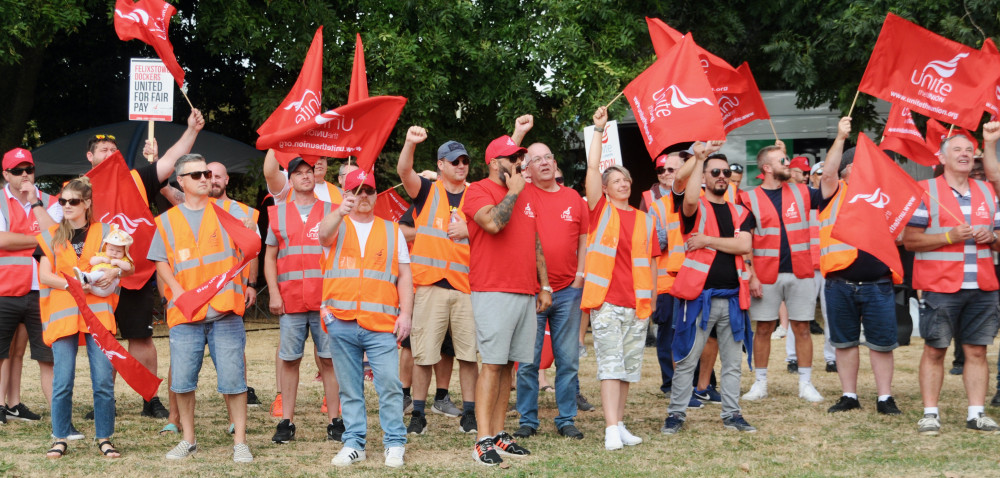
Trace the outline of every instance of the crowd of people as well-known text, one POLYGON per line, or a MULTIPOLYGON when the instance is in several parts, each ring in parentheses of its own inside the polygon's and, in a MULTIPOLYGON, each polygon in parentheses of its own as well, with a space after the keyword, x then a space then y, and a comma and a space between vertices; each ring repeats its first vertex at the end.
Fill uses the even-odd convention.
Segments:
MULTIPOLYGON (((41 420, 20 401, 20 368, 26 342, 40 367, 42 390, 50 405, 53 443, 46 456, 61 459, 71 440, 84 438, 73 424, 72 403, 78 346, 87 346, 96 440, 100 454, 115 459, 115 370, 93 336, 70 289, 75 276, 100 326, 128 341, 128 352, 155 375, 158 371, 151 319, 158 294, 164 298, 169 337, 168 409, 155 396, 144 403, 141 415, 169 420, 162 433, 178 433, 180 440, 164 457, 178 461, 196 454, 195 393, 207 345, 229 416, 235 463, 253 462, 246 431, 248 402, 258 401, 246 379, 244 315, 262 289, 255 258, 245 257, 232 228, 248 228, 264 239, 263 268, 271 313, 279 317, 280 337, 275 354, 276 399, 271 413, 279 419, 272 442, 295 440, 297 388, 306 339, 312 335, 327 417, 327 439, 343 443, 331 464, 343 467, 366 459, 367 417, 364 380, 369 372, 377 395, 385 466, 403 467, 408 437, 426 432, 429 411, 458 419, 458 431, 473 436, 472 457, 478 464, 499 465, 505 457, 531 454, 521 441, 539 432, 538 400, 546 352, 555 368, 556 432, 563 437, 583 440, 576 413, 593 408, 580 392, 578 372, 584 333, 591 328, 605 425, 604 448, 610 451, 644 442, 627 428, 629 387, 640 380, 649 321, 657 325, 655 343, 667 408, 662 434, 681 433, 690 408, 718 402, 724 429, 755 433, 739 403, 767 398, 771 339, 789 329, 789 354, 799 378, 798 397, 812 403, 826 400, 812 383, 813 342, 809 334, 819 296, 823 308, 826 370, 838 372, 842 391, 829 413, 862 408, 857 387, 861 343, 868 347, 879 414, 901 414, 892 395, 893 351, 899 345, 893 289, 904 276, 872 255, 833 238, 831 233, 850 181, 854 149, 845 150, 852 120, 843 117, 824 161, 810 167, 806 158, 790 160, 782 142, 762 148, 755 158, 763 183, 747 191, 739 188, 744 167, 720 154, 721 140, 673 146, 655 159, 657 180, 637 209, 631 206, 633 176, 621 165, 600 170, 601 137, 609 118, 603 106, 593 114, 594 136, 587 161, 583 196, 564 185, 554 153, 542 142, 521 146, 534 124, 530 114, 517 118, 512 135, 495 138, 485 149, 488 177, 469 183, 471 157, 463 143, 448 140, 436 150, 437 172, 416 173, 413 159, 428 133, 418 125, 408 128, 396 169, 413 206, 398 223, 375 215, 377 187, 372 173, 346 163, 339 171, 338 186, 325 180, 328 161, 269 150, 262 168, 273 203, 263 214, 228 197, 226 167, 190 151, 206 120, 194 109, 183 137, 160 157, 154 141, 145 150, 158 160, 131 172, 135 187, 147 204, 162 196, 173 206, 155 218, 156 228, 146 259, 155 263, 156 275, 139 288, 125 288, 119 280, 135 273, 131 235, 94 219, 92 184, 86 176, 68 181, 56 197, 36 187, 32 153, 18 147, 3 155, 4 196, 0 202, 0 367, 4 372, 0 419, 41 420), (249 260, 249 264, 193 314, 182 312, 177 298, 249 260), (516 390, 517 429, 509 434, 505 423, 511 391, 516 390), (461 407, 447 393, 455 359, 458 363, 461 407), (746 360, 755 377, 750 389, 741 395, 742 361, 746 360), (434 400, 428 399, 432 375, 437 379, 434 400)), ((985 124, 982 154, 965 135, 952 136, 941 142, 941 175, 921 183, 927 194, 897 242, 913 253, 913 288, 922 291, 919 327, 924 341, 919 377, 924 413, 917 426, 921 435, 938 435, 943 427, 938 406, 947 347, 955 340, 963 352, 968 430, 1000 433, 1000 427, 984 413, 989 376, 985 352, 1000 326, 996 264, 1000 170, 996 153, 1000 121, 985 124), (985 180, 969 177, 978 160, 985 180)), ((118 149, 113 135, 95 135, 87 146, 86 157, 94 168, 118 149)))

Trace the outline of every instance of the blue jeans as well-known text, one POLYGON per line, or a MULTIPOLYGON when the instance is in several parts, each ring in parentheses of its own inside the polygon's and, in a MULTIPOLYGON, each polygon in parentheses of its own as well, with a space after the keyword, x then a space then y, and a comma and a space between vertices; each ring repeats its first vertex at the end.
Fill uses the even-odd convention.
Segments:
POLYGON ((830 331, 830 341, 833 347, 840 349, 857 347, 860 343, 861 326, 863 325, 866 339, 866 345, 869 349, 880 352, 889 352, 898 347, 898 337, 895 310, 895 298, 891 281, 857 283, 844 281, 836 278, 828 278, 824 286, 827 305, 827 327, 830 331))
POLYGON ((672 343, 674 334, 673 325, 673 309, 674 297, 667 293, 657 295, 656 310, 652 317, 653 322, 657 324, 656 339, 657 356, 661 373, 661 383, 660 390, 666 394, 670 394, 674 373, 674 365, 672 359, 672 343))
POLYGON ((379 422, 384 433, 383 442, 385 448, 405 445, 407 441, 403 415, 403 402, 402 387, 399 377, 399 362, 396 339, 393 333, 375 332, 360 327, 357 322, 334 319, 327 326, 336 377, 340 387, 340 398, 345 431, 342 438, 345 446, 361 450, 366 449, 367 419, 364 394, 363 363, 365 352, 374 375, 374 384, 379 400, 379 422))
POLYGON ((577 413, 576 395, 579 389, 578 375, 579 361, 579 333, 581 309, 582 289, 567 287, 553 293, 551 306, 544 312, 537 314, 537 324, 534 363, 519 363, 517 375, 517 409, 521 417, 520 424, 537 429, 539 425, 538 414, 538 377, 546 325, 548 323, 550 331, 554 362, 556 368, 555 387, 556 401, 559 412, 554 421, 557 429, 573 424, 577 413))
MULTIPOLYGON (((57 339, 52 345, 54 368, 51 411, 52 417, 52 434, 58 438, 65 438, 70 434, 73 391, 78 344, 78 334, 57 339)), ((90 335, 86 334, 86 346, 90 369, 90 381, 92 385, 95 421, 95 438, 108 438, 112 436, 115 426, 115 407, 113 369, 110 362, 90 335)))
POLYGON ((247 391, 245 376, 245 355, 246 335, 242 317, 230 313, 215 321, 207 323, 203 321, 179 324, 169 328, 169 338, 171 377, 171 391, 178 393, 195 392, 203 362, 205 346, 209 348, 210 355, 217 372, 217 392, 226 395, 240 394, 247 391))

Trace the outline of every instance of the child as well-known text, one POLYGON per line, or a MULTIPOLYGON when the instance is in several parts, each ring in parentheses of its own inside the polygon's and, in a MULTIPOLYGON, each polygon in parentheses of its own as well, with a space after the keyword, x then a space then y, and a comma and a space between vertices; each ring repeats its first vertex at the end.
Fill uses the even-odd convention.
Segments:
POLYGON ((134 240, 129 234, 114 225, 111 231, 103 239, 100 252, 96 253, 90 260, 91 270, 87 272, 82 271, 78 268, 73 268, 81 284, 91 284, 91 293, 99 297, 106 297, 115 291, 119 284, 119 279, 123 272, 129 272, 133 270, 133 263, 128 249, 134 240), (94 284, 106 275, 104 274, 115 274, 114 280, 105 288, 97 288, 94 284))

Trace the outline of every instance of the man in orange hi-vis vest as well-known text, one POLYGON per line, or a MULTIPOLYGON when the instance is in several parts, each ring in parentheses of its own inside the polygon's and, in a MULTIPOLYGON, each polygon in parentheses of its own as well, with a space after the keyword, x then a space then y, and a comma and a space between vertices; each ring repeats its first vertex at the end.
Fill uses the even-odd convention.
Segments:
MULTIPOLYGON (((968 405, 966 428, 993 433, 1000 431, 1000 425, 983 413, 989 374, 985 350, 993 341, 1000 325, 998 310, 998 282, 991 252, 1000 249, 996 230, 1000 228, 996 194, 987 182, 968 178, 974 163, 974 144, 962 134, 944 139, 940 145, 940 160, 944 167, 944 175, 920 182, 929 197, 923 200, 904 230, 904 246, 915 253, 913 272, 913 289, 924 291, 920 317, 920 332, 925 341, 919 373, 924 413, 918 424, 918 432, 923 435, 939 435, 941 426, 938 404, 944 373, 943 363, 947 349, 953 338, 960 339, 965 356, 963 379, 968 405)), ((983 165, 991 182, 1000 179, 1000 168, 997 164, 996 146, 1000 135, 1000 122, 991 122, 984 125, 983 165)))

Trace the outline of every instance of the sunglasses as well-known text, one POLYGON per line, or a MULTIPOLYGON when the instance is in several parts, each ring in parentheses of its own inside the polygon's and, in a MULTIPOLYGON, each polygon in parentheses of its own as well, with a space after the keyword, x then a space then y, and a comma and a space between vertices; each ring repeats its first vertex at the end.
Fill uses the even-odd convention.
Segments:
POLYGON ((736 173, 743 173, 744 171, 743 166, 738 164, 732 164, 734 165, 730 165, 730 170, 736 173))
POLYGON ((94 136, 95 139, 100 140, 106 140, 116 141, 116 137, 114 135, 106 134, 98 134, 94 136))
POLYGON ((71 199, 59 198, 58 203, 62 206, 66 206, 67 204, 73 206, 79 206, 85 199, 75 198, 71 199))
POLYGON ((730 178, 733 174, 732 170, 728 169, 715 168, 710 171, 710 175, 714 178, 720 177, 720 175, 726 178, 730 178))
POLYGON ((456 160, 448 161, 446 159, 446 162, 456 167, 460 164, 465 165, 469 165, 470 163, 470 159, 466 156, 459 156, 461 157, 454 159, 456 160))
POLYGON ((186 176, 190 176, 194 180, 200 180, 203 176, 207 179, 211 179, 213 176, 212 171, 208 170, 203 171, 195 171, 178 175, 178 177, 186 176))
POLYGON ((787 165, 789 165, 791 161, 790 159, 791 158, 785 157, 781 159, 780 164, 787 165))
POLYGON ((373 196, 376 195, 376 190, 373 188, 369 186, 363 186, 357 191, 356 195, 365 194, 369 196, 373 196))
POLYGON ((659 175, 666 173, 664 172, 672 174, 676 172, 678 168, 666 167, 657 167, 656 170, 656 174, 659 175))
POLYGON ((35 166, 28 166, 21 168, 11 168, 6 170, 14 176, 20 176, 25 173, 30 175, 35 173, 35 166))
POLYGON ((564 178, 562 177, 556 177, 555 180, 556 183, 561 185, 564 184, 564 178))

